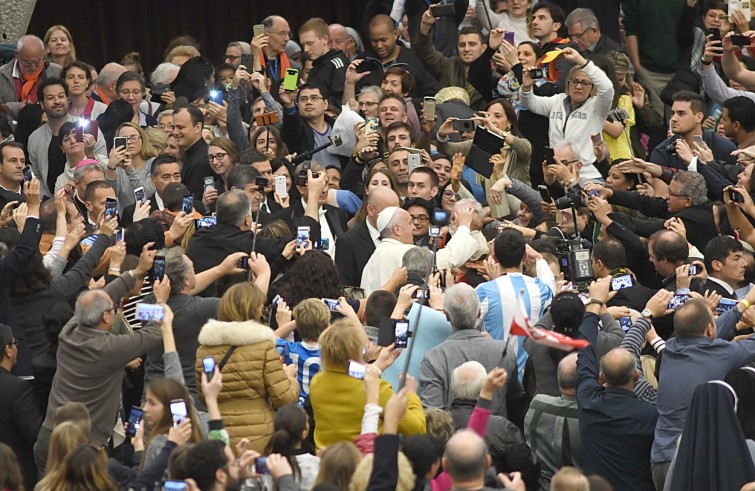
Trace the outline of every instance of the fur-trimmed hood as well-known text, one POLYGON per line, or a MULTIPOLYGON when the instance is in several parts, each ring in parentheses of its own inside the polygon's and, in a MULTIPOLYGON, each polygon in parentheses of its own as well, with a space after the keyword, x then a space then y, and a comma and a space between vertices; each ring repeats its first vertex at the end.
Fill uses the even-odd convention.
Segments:
POLYGON ((252 320, 240 322, 227 322, 210 319, 202 328, 198 337, 199 344, 206 346, 219 346, 224 345, 239 346, 253 344, 268 341, 275 343, 275 338, 272 328, 252 320))

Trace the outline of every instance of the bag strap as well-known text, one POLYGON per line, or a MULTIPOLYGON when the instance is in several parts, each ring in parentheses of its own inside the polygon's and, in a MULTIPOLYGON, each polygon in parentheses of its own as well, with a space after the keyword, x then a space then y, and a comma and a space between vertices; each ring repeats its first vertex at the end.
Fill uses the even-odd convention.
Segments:
POLYGON ((231 346, 229 350, 226 353, 220 362, 218 366, 218 371, 221 372, 223 368, 235 350, 237 346, 231 346))

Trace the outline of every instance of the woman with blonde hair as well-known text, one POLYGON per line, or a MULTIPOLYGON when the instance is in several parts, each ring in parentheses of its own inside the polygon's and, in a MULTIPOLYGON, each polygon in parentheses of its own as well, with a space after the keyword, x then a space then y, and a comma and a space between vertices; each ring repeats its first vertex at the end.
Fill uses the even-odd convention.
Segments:
POLYGON ((276 339, 271 329, 259 322, 265 301, 265 294, 256 284, 245 282, 231 286, 223 295, 218 306, 217 320, 212 319, 203 326, 198 338, 200 345, 197 351, 196 367, 198 391, 201 395, 201 376, 203 372, 203 358, 214 357, 217 367, 225 357, 227 363, 222 367, 223 377, 223 387, 217 400, 233 447, 243 438, 249 438, 249 448, 262 453, 273 433, 273 421, 274 411, 287 404, 297 402, 299 394, 296 365, 283 366, 275 344, 276 339))
POLYGON ((47 58, 48 60, 61 66, 65 66, 77 59, 76 52, 72 37, 70 32, 64 25, 54 25, 48 29, 44 37, 44 44, 47 51, 47 58))
POLYGON ((76 447, 65 459, 62 465, 52 476, 50 489, 56 491, 118 491, 119 489, 110 476, 107 469, 107 457, 104 450, 93 444, 85 443, 76 447))
MULTIPOLYGON (((347 370, 351 362, 365 363, 364 357, 369 341, 363 327, 358 321, 351 318, 346 318, 334 322, 318 338, 322 370, 311 381, 309 395, 316 423, 314 439, 318 449, 343 441, 353 441, 360 433, 366 398, 362 380, 349 376, 347 370)), ((407 392, 407 411, 398 424, 400 433, 406 436, 425 433, 426 429, 425 417, 420 400, 415 392, 407 392)), ((380 380, 378 405, 384 407, 394 392, 390 384, 384 380, 380 380)), ((392 361, 379 357, 375 364, 381 371, 386 370, 392 361)))
POLYGON ((320 484, 329 484, 334 485, 343 490, 348 490, 353 476, 359 463, 362 459, 362 455, 356 445, 350 441, 343 441, 329 446, 320 453, 320 464, 318 473, 314 483, 316 486, 320 484))
POLYGON ((38 482, 34 489, 36 491, 52 490, 51 484, 55 473, 63 464, 65 457, 70 453, 79 445, 87 442, 87 436, 79 425, 69 422, 63 422, 55 427, 51 435, 48 453, 48 459, 44 478, 38 482))
POLYGON ((159 155, 159 151, 150 141, 142 128, 131 122, 125 122, 120 125, 116 132, 116 137, 123 137, 127 139, 126 147, 114 147, 110 152, 106 172, 106 181, 115 182, 114 187, 117 191, 118 204, 123 208, 135 203, 134 190, 140 187, 144 188, 145 198, 149 199, 155 192, 154 186, 149 178, 152 161, 159 155))

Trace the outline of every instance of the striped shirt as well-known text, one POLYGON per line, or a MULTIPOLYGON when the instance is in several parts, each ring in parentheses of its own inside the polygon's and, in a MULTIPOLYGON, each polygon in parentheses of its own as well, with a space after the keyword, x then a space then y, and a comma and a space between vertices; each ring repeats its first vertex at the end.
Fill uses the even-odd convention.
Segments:
POLYGON ((280 355, 284 358, 284 365, 296 364, 298 370, 297 377, 301 388, 298 403, 302 408, 308 397, 311 379, 320 371, 320 350, 317 344, 309 346, 300 342, 291 342, 278 338, 276 341, 276 346, 280 355))
MULTIPOLYGON (((481 310, 485 311, 483 319, 485 329, 494 339, 507 340, 510 327, 517 304, 517 300, 520 290, 524 291, 523 301, 530 324, 534 325, 542 317, 554 294, 555 286, 555 277, 547 262, 541 259, 536 262, 537 279, 518 273, 509 273, 501 276, 494 280, 480 284, 476 289, 480 302, 488 307, 481 310)), ((523 347, 524 337, 520 336, 509 348, 516 348, 518 372, 521 381, 527 358, 527 354, 523 347)))

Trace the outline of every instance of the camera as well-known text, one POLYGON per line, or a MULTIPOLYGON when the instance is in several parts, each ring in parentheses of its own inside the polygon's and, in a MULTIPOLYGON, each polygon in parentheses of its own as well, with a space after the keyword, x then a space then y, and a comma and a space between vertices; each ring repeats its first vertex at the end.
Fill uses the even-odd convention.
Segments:
POLYGON ((556 199, 555 202, 556 208, 560 210, 575 207, 581 207, 586 206, 582 193, 582 188, 578 185, 573 187, 569 188, 568 187, 565 195, 556 199))
POLYGON ((467 119, 459 119, 453 122, 453 129, 458 132, 475 131, 477 124, 477 120, 467 119))
POLYGON ((736 203, 740 203, 742 204, 745 202, 744 197, 738 190, 734 189, 731 189, 727 192, 729 192, 729 198, 732 202, 736 203))
MULTIPOLYGON (((308 180, 307 171, 311 169, 312 161, 304 161, 301 171, 297 174, 296 179, 296 184, 303 186, 307 185, 308 180)), ((315 179, 319 177, 319 172, 315 171, 312 171, 312 175, 315 179)))
POLYGON ((267 187, 269 183, 269 179, 265 177, 260 176, 256 176, 258 177, 255 177, 255 184, 258 188, 262 188, 263 189, 267 187))
POLYGON ((589 284, 593 279, 594 275, 590 257, 590 250, 583 245, 581 237, 573 239, 559 239, 556 243, 556 249, 558 256, 560 266, 567 280, 571 281, 575 289, 582 291, 586 289, 589 284))
POLYGON ((628 114, 626 110, 622 108, 616 108, 608 113, 607 118, 610 122, 617 122, 622 123, 627 120, 630 119, 628 114))
POLYGON ((674 141, 668 144, 665 148, 666 152, 674 156, 677 152, 676 145, 676 140, 674 140, 674 141))
POLYGON ((546 67, 542 67, 540 68, 534 68, 530 70, 530 77, 533 79, 547 78, 549 73, 547 68, 546 67))

